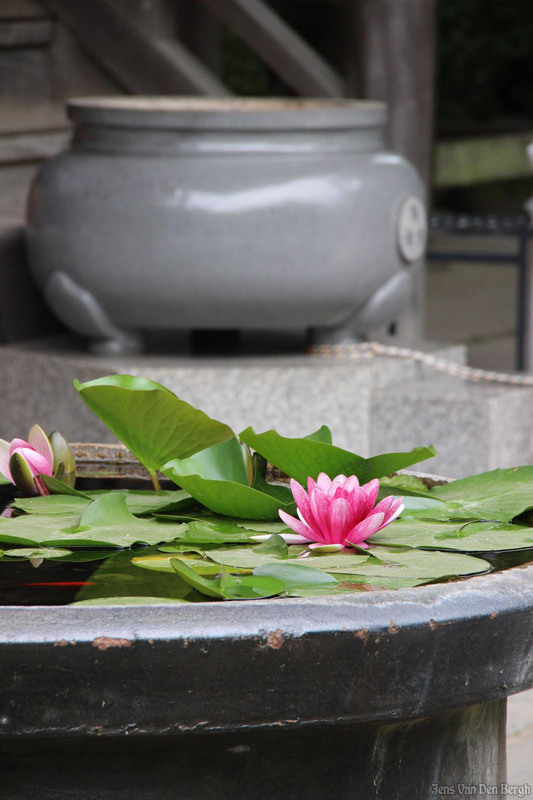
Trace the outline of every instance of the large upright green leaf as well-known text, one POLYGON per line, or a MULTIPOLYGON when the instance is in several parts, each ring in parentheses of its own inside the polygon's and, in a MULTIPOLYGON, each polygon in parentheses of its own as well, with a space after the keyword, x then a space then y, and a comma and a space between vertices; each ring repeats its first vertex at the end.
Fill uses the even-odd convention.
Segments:
POLYGON ((162 470, 165 475, 184 489, 201 504, 215 513, 233 517, 262 520, 275 520, 279 518, 279 508, 283 509, 290 513, 295 509, 292 502, 284 503, 278 498, 231 480, 220 480, 206 479, 198 475, 182 474, 182 462, 177 459, 166 464, 162 470))
POLYGON ((173 458, 186 459, 200 451, 230 439, 234 434, 229 426, 212 419, 203 412, 195 408, 158 383, 142 378, 125 375, 113 375, 82 384, 75 380, 74 385, 84 401, 92 410, 135 455, 152 474, 173 458))
POLYGON ((430 496, 454 504, 457 508, 456 516, 471 517, 489 520, 494 519, 507 523, 516 516, 533 507, 533 465, 514 468, 494 470, 451 482, 431 489, 430 496))
POLYGON ((368 459, 324 442, 306 438, 289 438, 283 437, 273 430, 258 435, 252 428, 248 428, 240 434, 239 438, 284 472, 304 485, 309 477, 316 479, 319 473, 324 472, 332 478, 340 474, 357 475, 361 483, 366 483, 375 478, 379 478, 434 456, 436 452, 433 447, 420 447, 406 453, 392 453, 375 456, 368 459))
POLYGON ((241 446, 237 438, 233 437, 221 443, 200 451, 187 459, 173 459, 172 463, 176 475, 184 476, 197 475, 205 479, 223 481, 232 481, 247 486, 249 485, 248 475, 241 446))

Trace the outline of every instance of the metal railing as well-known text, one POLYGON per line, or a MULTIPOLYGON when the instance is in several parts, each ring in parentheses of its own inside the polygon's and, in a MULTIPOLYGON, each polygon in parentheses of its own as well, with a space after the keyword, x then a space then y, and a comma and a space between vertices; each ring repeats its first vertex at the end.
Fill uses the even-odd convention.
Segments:
POLYGON ((468 263, 489 263, 514 266, 518 269, 516 304, 517 327, 516 332, 516 369, 522 371, 531 366, 528 362, 528 346, 527 337, 533 326, 529 318, 531 314, 529 268, 529 242, 533 232, 533 225, 528 215, 511 216, 455 214, 432 214, 429 223, 430 230, 452 234, 514 237, 517 241, 517 250, 513 253, 485 250, 476 253, 470 250, 429 248, 427 254, 428 261, 458 261, 468 263))

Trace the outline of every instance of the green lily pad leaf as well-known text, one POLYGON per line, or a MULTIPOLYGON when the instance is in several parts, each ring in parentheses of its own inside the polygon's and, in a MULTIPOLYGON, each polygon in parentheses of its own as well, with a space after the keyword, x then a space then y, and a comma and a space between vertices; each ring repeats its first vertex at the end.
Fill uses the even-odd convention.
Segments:
POLYGON ((295 508, 294 503, 284 504, 274 497, 242 484, 234 481, 205 479, 198 475, 181 475, 181 462, 176 459, 166 464, 162 470, 165 475, 188 492, 200 503, 212 511, 229 517, 250 518, 262 520, 276 520, 279 516, 278 512, 281 507, 289 513, 295 508))
POLYGON ((90 600, 78 601, 71 603, 70 606, 137 606, 152 605, 171 604, 188 603, 188 600, 181 598, 149 597, 129 597, 125 596, 123 597, 110 597, 98 598, 90 600))
POLYGON ((53 477, 45 475, 41 475, 42 479, 45 485, 51 494, 68 495, 75 497, 89 499, 88 495, 61 481, 53 477))
POLYGON ((240 439, 258 452, 282 471, 302 484, 306 484, 308 477, 317 478, 320 472, 324 472, 333 478, 340 474, 356 475, 362 484, 405 468, 436 455, 434 448, 417 448, 407 453, 394 453, 379 455, 368 459, 324 442, 306 438, 289 438, 283 437, 273 430, 258 435, 252 428, 248 428, 240 434, 240 439))
POLYGON ((259 576, 265 576, 278 579, 284 583, 287 589, 294 589, 312 586, 335 585, 338 583, 337 579, 326 572, 302 564, 292 563, 279 563, 277 564, 264 565, 254 569, 254 575, 259 576))
POLYGON ((466 552, 479 552, 484 553, 533 548, 533 528, 510 524, 491 522, 464 523, 431 521, 418 519, 400 519, 373 536, 372 543, 391 546, 400 545, 409 547, 466 552))
POLYGON ((285 592, 285 584, 279 580, 271 577, 253 575, 244 577, 231 575, 222 568, 220 583, 220 587, 226 600, 236 600, 259 599, 275 596, 285 592))
POLYGON ((186 459, 200 451, 226 441, 235 435, 229 426, 212 419, 207 415, 179 398, 163 386, 147 379, 124 375, 114 375, 81 384, 75 380, 75 387, 84 401, 91 409, 129 449, 152 474, 172 459, 186 459))
POLYGON ((180 559, 172 558, 170 561, 172 569, 181 577, 183 581, 202 594, 215 599, 224 599, 224 594, 220 588, 220 582, 214 579, 207 579, 202 577, 189 567, 180 559))
MULTIPOLYGON (((118 490, 114 493, 124 495, 130 512, 135 515, 166 514, 197 506, 196 501, 186 492, 182 490, 161 490, 156 492, 152 490, 118 490)), ((108 494, 110 490, 97 490, 89 493, 74 495, 70 493, 18 498, 13 502, 13 507, 28 514, 48 515, 55 516, 62 514, 68 515, 81 514, 88 504, 104 494, 108 494)))
MULTIPOLYGON (((228 547, 209 550, 206 554, 210 559, 224 565, 226 567, 235 567, 251 569, 273 563, 287 563, 273 555, 258 552, 256 547, 228 547)), ((305 559, 301 559, 301 563, 316 569, 323 569, 327 571, 333 566, 348 565, 352 567, 361 566, 368 560, 369 555, 359 555, 347 550, 343 553, 339 553, 331 555, 312 555, 305 559)))
MULTIPOLYGON (((147 555, 135 556, 132 561, 135 566, 161 572, 174 573, 171 563, 171 559, 178 559, 182 561, 191 569, 201 576, 214 576, 219 574, 221 569, 220 565, 206 559, 198 558, 188 558, 185 553, 173 552, 165 555, 147 555)), ((238 574, 251 572, 251 570, 241 570, 234 568, 228 567, 228 571, 238 574)))
POLYGON ((369 551, 365 551, 364 554, 351 548, 332 554, 323 554, 312 551, 310 556, 302 559, 302 563, 311 566, 316 569, 323 569, 328 570, 336 567, 340 568, 345 566, 354 568, 365 563, 369 560, 369 551))
POLYGON ((400 474, 402 473, 380 478, 380 488, 382 488, 384 495, 388 494, 399 495, 424 496, 428 495, 429 489, 421 478, 412 475, 400 474))
POLYGON ((154 520, 134 517, 128 510, 124 494, 111 492, 102 495, 85 508, 81 516, 38 516, 33 514, 10 518, 0 518, 0 542, 32 546, 76 546, 129 547, 137 543, 150 544, 158 544, 171 541, 184 534, 189 526, 185 523, 164 523, 154 520))
POLYGON ((18 548, 4 551, 4 555, 14 558, 18 558, 31 559, 35 558, 50 559, 57 559, 66 556, 72 555, 72 551, 66 549, 54 548, 48 547, 50 548, 18 548))
POLYGON ((381 546, 370 549, 370 554, 378 557, 384 563, 378 564, 364 564, 357 568, 334 567, 328 570, 333 573, 356 574, 364 577, 366 583, 370 577, 412 578, 431 580, 447 577, 472 575, 489 571, 492 567, 487 561, 474 557, 457 553, 419 550, 396 550, 381 546))
POLYGON ((430 497, 414 496, 404 496, 403 499, 404 511, 402 512, 402 516, 412 516, 412 512, 434 512, 445 515, 451 512, 448 507, 444 502, 430 497))
POLYGON ((235 518, 231 520, 235 525, 241 528, 258 533, 280 533, 284 532, 289 533, 293 533, 289 527, 283 522, 281 520, 275 521, 263 521, 235 518))
POLYGON ((252 549, 255 553, 271 555, 277 558, 284 559, 288 558, 288 546, 284 539, 279 534, 273 534, 265 541, 252 549))
POLYGON ((251 542, 256 543, 253 538, 254 532, 248 531, 233 524, 233 520, 227 518, 215 517, 204 517, 206 518, 196 520, 189 523, 187 529, 180 532, 176 537, 177 543, 182 544, 188 543, 206 545, 221 545, 227 543, 240 543, 251 542))
POLYGON ((255 548, 249 547, 222 547, 224 548, 210 549, 206 554, 211 560, 226 567, 231 567, 254 570, 257 567, 273 563, 280 563, 280 559, 273 555, 255 552, 255 548))
POLYGON ((12 482, 1 473, 0 474, 0 486, 5 486, 12 485, 12 482))
POLYGON ((496 519, 503 522, 509 522, 516 516, 533 507, 533 465, 515 468, 494 470, 451 482, 445 485, 435 487, 429 491, 431 496, 457 506, 456 516, 489 520, 496 519))

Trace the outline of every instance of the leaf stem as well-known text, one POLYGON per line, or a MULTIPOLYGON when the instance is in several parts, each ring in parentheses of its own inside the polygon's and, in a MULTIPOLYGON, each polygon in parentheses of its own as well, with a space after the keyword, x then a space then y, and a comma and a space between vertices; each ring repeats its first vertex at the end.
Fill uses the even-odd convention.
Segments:
POLYGON ((153 486, 153 487, 155 491, 160 491, 161 487, 159 479, 157 474, 157 470, 148 470, 153 486))

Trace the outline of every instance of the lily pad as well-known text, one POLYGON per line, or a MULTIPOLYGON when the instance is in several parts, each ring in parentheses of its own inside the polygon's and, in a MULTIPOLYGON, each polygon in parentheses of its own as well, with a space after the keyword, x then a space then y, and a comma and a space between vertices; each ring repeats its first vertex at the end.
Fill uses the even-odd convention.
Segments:
POLYGON ((187 523, 164 523, 159 521, 134 517, 128 510, 124 494, 111 492, 101 496, 86 507, 80 516, 38 516, 33 514, 10 518, 0 518, 0 542, 32 546, 41 545, 73 547, 78 546, 129 547, 137 543, 154 544, 172 541, 187 530, 187 523))
MULTIPOLYGON (((204 576, 213 576, 219 574, 221 569, 220 564, 200 558, 187 558, 185 553, 174 552, 165 555, 161 554, 144 555, 136 556, 132 559, 132 564, 141 568, 162 572, 173 573, 174 571, 171 565, 171 560, 177 558, 183 561, 198 574, 204 576)), ((248 573, 252 570, 240 570, 236 568, 228 567, 227 571, 239 574, 243 572, 248 573)))
MULTIPOLYGON (((185 490, 128 490, 124 489, 115 491, 125 496, 128 508, 132 514, 139 516, 151 514, 168 514, 196 506, 196 502, 185 490)), ((83 495, 77 496, 69 494, 55 494, 47 496, 37 496, 18 498, 13 502, 13 507, 28 514, 34 514, 50 516, 81 514, 88 504, 104 494, 108 494, 110 490, 96 490, 83 495)))
POLYGON ((152 474, 173 458, 186 459, 198 452, 234 437, 234 433, 229 426, 212 419, 207 415, 179 398, 164 386, 146 379, 127 375, 113 375, 85 383, 74 382, 75 387, 86 404, 114 433, 152 474))
POLYGON ((3 555, 13 558, 34 559, 34 558, 51 559, 58 559, 67 556, 72 555, 72 550, 49 547, 47 548, 18 548, 4 551, 3 555))
POLYGON ((335 567, 328 569, 330 573, 357 574, 364 577, 368 583, 368 578, 382 577, 423 579, 430 580, 447 577, 472 575, 489 571, 492 567, 487 561, 467 555, 446 552, 415 550, 396 550, 386 547, 376 547, 370 549, 370 554, 378 557, 383 563, 363 564, 356 568, 335 567))
POLYGON ((240 439, 285 473, 302 484, 306 483, 309 476, 316 479, 321 471, 333 478, 339 474, 356 475, 362 484, 405 468, 436 455, 436 449, 420 447, 406 453, 394 453, 378 455, 368 459, 324 442, 306 438, 289 438, 283 437, 273 430, 258 435, 252 428, 248 428, 239 435, 240 439))
MULTIPOLYGON (((257 552, 258 548, 242 547, 229 547, 210 550, 206 554, 210 559, 226 566, 252 569, 272 563, 287 563, 274 555, 266 553, 257 552)), ((345 554, 341 553, 330 555, 313 555, 300 561, 304 565, 316 569, 329 571, 331 567, 335 567, 346 564, 353 568, 362 566, 368 559, 369 555, 359 555, 346 550, 345 554)))
POLYGON ((394 545, 441 550, 450 550, 464 552, 480 552, 484 553, 533 548, 533 528, 510 524, 491 522, 474 523, 442 522, 417 519, 402 519, 395 522, 372 537, 372 544, 394 545))
POLYGON ((181 560, 173 559, 170 564, 183 580, 190 584, 195 590, 215 599, 238 600, 258 599, 275 596, 284 593, 285 587, 282 582, 273 578, 259 576, 235 577, 222 570, 220 579, 205 579, 198 575, 181 560))
POLYGON ((434 487, 430 492, 430 496, 452 504, 457 507, 456 516, 470 517, 487 520, 496 519, 503 522, 509 522, 516 516, 533 507, 533 465, 515 468, 494 470, 451 482, 445 485, 434 487))
POLYGON ((306 588, 326 585, 331 586, 337 585, 338 581, 334 576, 330 575, 326 572, 302 564, 292 563, 280 563, 276 564, 264 565, 254 569, 254 575, 265 576, 275 578, 283 582, 287 589, 306 588))
POLYGON ((380 479, 380 487, 383 491, 384 495, 388 494, 418 496, 427 496, 429 491, 428 487, 421 478, 413 475, 408 475, 399 473, 391 476, 385 476, 380 479))

